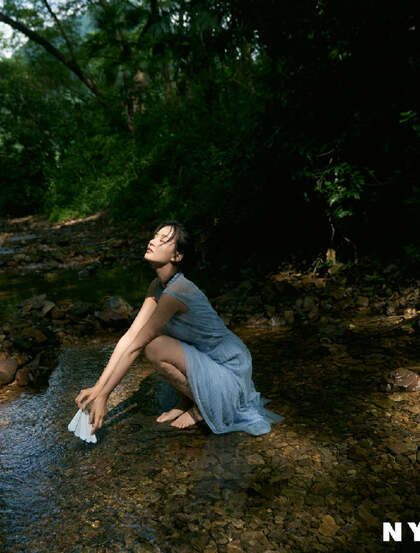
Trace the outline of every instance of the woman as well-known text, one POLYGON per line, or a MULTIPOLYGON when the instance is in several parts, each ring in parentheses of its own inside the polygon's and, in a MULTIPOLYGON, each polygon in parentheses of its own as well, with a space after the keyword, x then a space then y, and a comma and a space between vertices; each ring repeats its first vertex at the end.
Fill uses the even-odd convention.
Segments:
POLYGON ((150 242, 144 257, 156 271, 157 277, 151 282, 142 307, 129 329, 119 341, 109 361, 97 383, 91 388, 82 390, 75 400, 79 408, 84 409, 91 401, 90 422, 93 426, 92 433, 101 426, 107 411, 107 399, 134 361, 143 350, 161 376, 178 392, 180 400, 176 406, 158 417, 157 422, 170 422, 171 426, 182 428, 190 427, 203 419, 215 434, 242 430, 255 436, 269 432, 271 424, 285 418, 264 408, 266 402, 255 389, 252 379, 252 360, 250 352, 238 336, 228 329, 209 302, 205 294, 179 270, 188 240, 187 233, 183 225, 173 219, 159 224, 150 242))

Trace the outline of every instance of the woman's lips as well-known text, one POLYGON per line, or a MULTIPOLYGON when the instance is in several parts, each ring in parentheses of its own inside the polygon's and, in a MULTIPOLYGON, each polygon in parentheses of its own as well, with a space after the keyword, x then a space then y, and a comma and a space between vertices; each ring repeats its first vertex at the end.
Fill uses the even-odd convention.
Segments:
POLYGON ((153 250, 151 248, 147 248, 146 252, 152 252, 153 250))

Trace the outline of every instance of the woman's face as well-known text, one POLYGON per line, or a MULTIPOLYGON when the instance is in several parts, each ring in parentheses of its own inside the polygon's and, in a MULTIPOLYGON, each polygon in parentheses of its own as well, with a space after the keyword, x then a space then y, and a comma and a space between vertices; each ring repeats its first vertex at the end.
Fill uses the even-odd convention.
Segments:
POLYGON ((175 255, 175 235, 168 242, 168 237, 172 234, 173 230, 171 226, 162 227, 149 242, 148 247, 144 256, 144 259, 152 263, 156 263, 160 266, 170 263, 171 261, 176 262, 182 260, 182 254, 175 255))

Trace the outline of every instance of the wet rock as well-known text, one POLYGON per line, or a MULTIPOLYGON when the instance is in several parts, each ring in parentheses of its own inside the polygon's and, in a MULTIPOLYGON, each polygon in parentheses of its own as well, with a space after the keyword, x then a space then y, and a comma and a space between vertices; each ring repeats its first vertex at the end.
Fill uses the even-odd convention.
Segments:
POLYGON ((345 271, 346 267, 347 266, 343 263, 338 262, 328 269, 328 273, 332 276, 336 276, 345 271))
POLYGON ((334 536, 339 529, 339 527, 336 523, 334 519, 331 515, 325 515, 322 520, 321 524, 318 529, 318 532, 322 535, 326 537, 330 537, 334 536))
POLYGON ((247 458, 246 458, 249 465, 264 465, 265 463, 264 459, 261 455, 257 454, 251 454, 253 455, 248 455, 247 458))
POLYGON ((18 367, 17 361, 11 358, 7 359, 0 360, 0 385, 4 385, 9 383, 13 381, 18 367))
POLYGON ((410 319, 415 316, 416 316, 417 312, 418 311, 414 308, 405 308, 404 311, 404 319, 410 319))
POLYGON ((272 327, 282 326, 284 326, 286 325, 286 321, 277 316, 274 316, 269 319, 269 322, 272 327))
POLYGON ((385 302, 382 300, 378 301, 374 301, 372 305, 371 303, 371 308, 374 312, 379 313, 383 313, 385 309, 385 302))
POLYGON ((25 261, 29 261, 30 259, 28 256, 22 253, 21 253, 14 255, 13 260, 18 263, 25 262, 25 261))
POLYGON ((25 312, 25 310, 36 309, 40 309, 44 304, 46 299, 46 295, 45 293, 40 295, 34 296, 30 298, 21 304, 20 304, 25 312))
POLYGON ((356 300, 356 305, 360 307, 368 307, 369 305, 369 298, 364 296, 359 296, 356 300))
POLYGON ((122 297, 116 296, 110 298, 105 302, 101 311, 95 311, 94 314, 97 318, 106 323, 116 326, 121 326, 121 324, 125 324, 130 318, 133 312, 133 309, 122 297))
POLYGON ((267 319, 262 315, 257 314, 249 317, 247 319, 245 324, 249 326, 254 326, 259 327, 266 326, 267 324, 267 319))
POLYGON ((228 307, 232 307, 236 302, 235 297, 230 293, 225 293, 227 294, 220 295, 214 298, 211 298, 211 302, 213 305, 219 309, 224 309, 228 307))
POLYGON ((340 300, 344 298, 346 295, 346 289, 342 287, 332 290, 330 295, 336 300, 340 300))
POLYGON ((244 550, 238 545, 233 543, 228 543, 226 549, 226 553, 243 553, 244 550))
POLYGON ((18 385, 23 387, 28 385, 35 380, 35 376, 38 370, 40 361, 41 353, 38 353, 34 359, 30 363, 23 367, 19 368, 16 374, 15 380, 18 385))
POLYGON ((375 528, 379 527, 380 522, 370 511, 368 505, 362 503, 359 507, 357 511, 358 514, 362 521, 369 527, 375 528))
POLYGON ((26 337, 30 337, 34 339, 36 343, 40 344, 45 342, 48 340, 44 333, 38 329, 36 328, 25 328, 21 333, 22 336, 26 337))
POLYGON ((59 274, 60 273, 51 271, 52 272, 44 273, 44 274, 43 278, 48 282, 53 282, 57 280, 59 276, 59 274))
POLYGON ((87 265, 85 268, 78 272, 78 276, 79 280, 86 278, 93 274, 99 269, 101 265, 100 262, 94 262, 94 263, 87 265))
POLYGON ((415 366, 410 369, 401 367, 396 369, 392 371, 387 375, 386 382, 386 392, 401 391, 405 391, 409 392, 420 391, 420 376, 414 371, 420 371, 420 366, 415 366))
POLYGON ((35 342, 34 338, 30 336, 24 337, 26 336, 16 335, 12 337, 12 342, 15 347, 20 350, 28 352, 32 351, 34 346, 35 342))
POLYGON ((94 312, 94 303, 90 302, 78 301, 76 301, 71 308, 71 313, 79 317, 84 317, 89 314, 94 312))
POLYGON ((51 318, 55 320, 56 319, 60 319, 64 318, 66 314, 66 310, 55 306, 51 311, 51 318))
POLYGON ((44 302, 41 313, 42 313, 43 316, 45 316, 55 307, 55 303, 47 300, 47 301, 44 302))
POLYGON ((394 304, 396 303, 387 303, 386 306, 386 314, 389 316, 394 315, 396 312, 397 306, 394 304))
POLYGON ((24 387, 29 385, 32 379, 31 378, 31 367, 32 366, 28 365, 26 366, 21 368, 17 370, 15 377, 16 384, 19 386, 24 387))
POLYGON ((417 446, 415 442, 408 440, 392 439, 387 442, 387 448, 395 455, 400 455, 414 453, 416 452, 417 446))
POLYGON ((241 540, 241 546, 247 551, 255 553, 262 553, 269 547, 266 547, 270 545, 266 536, 262 531, 255 531, 249 530, 242 533, 240 540, 241 540))
POLYGON ((284 312, 284 319, 287 325, 291 326, 294 324, 295 316, 293 311, 291 310, 287 310, 285 311, 284 312))

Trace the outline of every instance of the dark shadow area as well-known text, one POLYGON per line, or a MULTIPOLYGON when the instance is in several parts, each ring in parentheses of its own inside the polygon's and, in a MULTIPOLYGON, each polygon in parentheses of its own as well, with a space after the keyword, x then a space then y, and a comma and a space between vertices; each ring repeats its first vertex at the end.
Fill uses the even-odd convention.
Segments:
MULTIPOLYGON (((300 501, 295 506, 287 505, 285 518, 293 526, 301 517, 302 512, 310 513, 313 506, 327 507, 326 512, 344 521, 336 535, 321 542, 328 552, 343 551, 414 551, 414 545, 409 545, 412 536, 406 522, 417 520, 419 500, 419 476, 416 458, 419 437, 414 428, 420 419, 419 409, 415 409, 417 393, 395 402, 381 391, 386 373, 391 369, 406 364, 409 359, 418 360, 418 339, 403 332, 369 334, 345 330, 326 340, 321 333, 307 329, 290 332, 286 335, 264 335, 263 341, 256 336, 246 341, 254 358, 254 379, 257 390, 274 401, 267 406, 286 418, 275 430, 280 439, 283 429, 287 440, 287 431, 293 429, 295 445, 310 439, 315 447, 332 451, 336 466, 330 465, 322 474, 317 470, 317 464, 306 457, 308 466, 313 468, 313 476, 303 488, 300 501), (404 521, 406 526, 404 544, 382 544, 382 521, 404 521), (330 495, 331 505, 325 503, 325 495, 330 495)), ((285 458, 286 465, 273 466, 273 473, 278 473, 278 482, 272 483, 272 473, 256 479, 246 508, 256 513, 278 498, 287 498, 290 493, 294 494, 293 483, 297 475, 293 463, 285 458)), ((284 524, 285 528, 276 530, 276 535, 287 540, 294 532, 284 524)), ((318 550, 308 542, 300 544, 299 551, 318 550)), ((295 449, 293 458, 299 461, 299 451, 295 449)))

